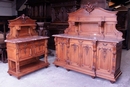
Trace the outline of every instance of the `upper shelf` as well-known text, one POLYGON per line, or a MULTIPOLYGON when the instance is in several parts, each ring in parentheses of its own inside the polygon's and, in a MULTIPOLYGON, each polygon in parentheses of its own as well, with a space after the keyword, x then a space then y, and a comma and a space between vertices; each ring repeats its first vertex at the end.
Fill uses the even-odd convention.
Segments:
POLYGON ((10 39, 22 38, 25 37, 23 38, 27 37, 38 36, 38 34, 35 29, 36 29, 36 21, 31 19, 31 18, 28 17, 23 14, 23 15, 16 18, 17 19, 10 20, 8 21, 9 23, 10 32, 9 33, 7 36, 8 41, 10 39))
POLYGON ((81 22, 92 22, 107 21, 114 21, 112 22, 116 21, 115 22, 117 21, 116 17, 117 11, 108 11, 103 9, 103 8, 98 7, 94 9, 81 8, 74 12, 70 13, 69 14, 69 20, 67 21, 81 22))
POLYGON ((97 37, 101 39, 108 39, 106 40, 115 39, 113 40, 118 39, 119 41, 122 40, 123 40, 122 35, 122 33, 121 32, 117 30, 115 25, 117 24, 117 15, 116 17, 117 11, 109 11, 99 7, 94 8, 94 7, 89 4, 87 4, 76 11, 68 14, 69 16, 68 21, 69 27, 65 30, 65 34, 70 35, 78 36, 82 36, 87 38, 88 37, 94 37, 98 38, 97 37))

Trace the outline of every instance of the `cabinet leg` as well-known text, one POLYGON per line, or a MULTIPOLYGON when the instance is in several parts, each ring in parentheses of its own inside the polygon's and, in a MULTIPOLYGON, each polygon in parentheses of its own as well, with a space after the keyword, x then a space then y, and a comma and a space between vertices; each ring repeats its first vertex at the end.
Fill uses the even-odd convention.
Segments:
POLYGON ((11 74, 8 75, 13 76, 11 74))
POLYGON ((18 81, 20 78, 21 77, 17 77, 18 81))
POLYGON ((47 68, 48 68, 48 66, 44 67, 47 68))
POLYGON ((95 79, 95 76, 90 76, 94 79, 95 79))
POLYGON ((114 81, 110 81, 112 84, 116 82, 114 81))
POLYGON ((70 69, 65 69, 68 71, 70 71, 70 69))
POLYGON ((60 66, 56 65, 54 66, 58 67, 60 66))

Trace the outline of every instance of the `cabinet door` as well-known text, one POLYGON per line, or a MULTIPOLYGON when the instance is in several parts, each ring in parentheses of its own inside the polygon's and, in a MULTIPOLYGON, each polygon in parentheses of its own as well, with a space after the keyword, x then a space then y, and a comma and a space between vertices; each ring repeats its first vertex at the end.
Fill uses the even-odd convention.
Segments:
POLYGON ((55 44, 56 42, 55 46, 56 44, 56 59, 54 63, 54 64, 59 65, 64 65, 66 63, 67 55, 67 49, 68 43, 68 39, 64 38, 55 38, 55 44))
POLYGON ((77 67, 75 68, 80 67, 81 63, 80 57, 81 59, 80 50, 80 45, 78 40, 71 39, 70 42, 69 55, 69 57, 68 64, 72 66, 70 67, 77 67))
POLYGON ((97 76, 104 76, 104 77, 108 75, 111 75, 114 71, 113 72, 114 64, 116 62, 112 61, 115 60, 112 58, 115 58, 116 51, 115 53, 116 49, 115 47, 114 49, 114 44, 112 43, 102 42, 98 42, 97 47, 97 61, 96 72, 97 76))
POLYGON ((94 73, 93 69, 95 68, 94 63, 94 54, 95 56, 94 52, 95 48, 93 47, 96 45, 96 41, 95 43, 91 41, 83 41, 81 47, 82 45, 81 50, 81 56, 82 54, 81 58, 82 58, 81 64, 83 65, 81 65, 83 69, 84 69, 88 71, 93 71, 94 73))
POLYGON ((33 56, 42 55, 45 53, 45 48, 46 50, 45 45, 46 44, 45 40, 37 40, 39 41, 34 41, 36 42, 32 43, 33 45, 32 50, 33 48, 33 52, 35 55, 33 56))
POLYGON ((18 44, 18 48, 16 48, 20 50, 18 50, 19 52, 18 51, 19 54, 19 60, 23 60, 29 58, 33 55, 31 47, 31 42, 27 42, 29 43, 20 43, 18 44))
POLYGON ((94 55, 96 55, 95 52, 97 51, 94 51, 95 49, 96 42, 90 41, 81 40, 71 39, 70 42, 69 54, 69 58, 68 63, 69 61, 67 68, 78 71, 79 72, 80 72, 91 75, 91 76, 95 76, 95 72, 94 61, 94 55))

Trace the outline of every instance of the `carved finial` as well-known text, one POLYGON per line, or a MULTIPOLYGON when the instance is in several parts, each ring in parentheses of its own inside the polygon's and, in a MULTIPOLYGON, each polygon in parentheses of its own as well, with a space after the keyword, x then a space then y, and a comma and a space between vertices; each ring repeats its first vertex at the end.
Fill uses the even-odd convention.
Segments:
POLYGON ((25 14, 23 14, 20 16, 24 19, 25 18, 25 14))
POLYGON ((21 17, 23 21, 24 24, 26 21, 26 19, 25 14, 22 14, 21 17))
POLYGON ((94 6, 88 2, 87 4, 82 7, 85 9, 87 9, 85 10, 89 12, 89 13, 93 11, 94 10, 94 6))

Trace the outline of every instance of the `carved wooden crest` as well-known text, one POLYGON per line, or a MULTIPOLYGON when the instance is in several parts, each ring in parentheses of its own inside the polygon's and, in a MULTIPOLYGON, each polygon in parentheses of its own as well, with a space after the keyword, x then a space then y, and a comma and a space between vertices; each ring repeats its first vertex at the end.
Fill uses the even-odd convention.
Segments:
POLYGON ((83 8, 87 10, 86 11, 90 13, 91 12, 94 10, 94 6, 91 4, 89 3, 83 6, 83 8))
POLYGON ((24 24, 26 21, 27 16, 25 16, 25 14, 23 14, 19 17, 22 18, 24 24))

